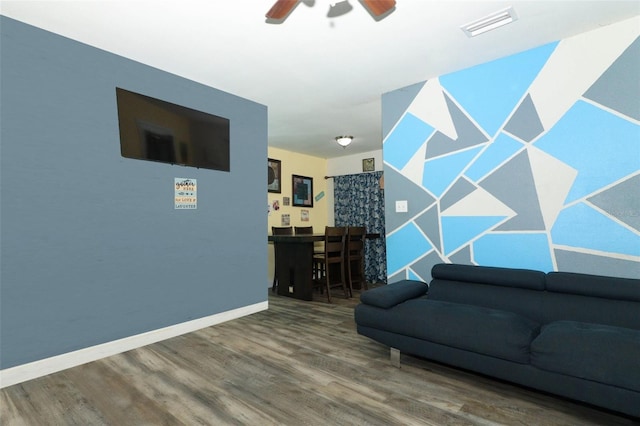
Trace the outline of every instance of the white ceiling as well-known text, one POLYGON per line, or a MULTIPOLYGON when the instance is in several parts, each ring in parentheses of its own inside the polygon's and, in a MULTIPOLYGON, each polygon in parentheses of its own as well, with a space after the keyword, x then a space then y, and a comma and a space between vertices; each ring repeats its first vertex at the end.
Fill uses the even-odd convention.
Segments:
POLYGON ((264 15, 276 0, 109 0, 43 1, 0 1, 2 14, 268 106, 269 146, 327 158, 381 149, 381 94, 448 73, 639 15, 640 1, 454 1, 398 0, 395 10, 382 21, 375 21, 357 0, 350 0, 353 10, 342 17, 327 18, 330 0, 302 0, 282 24, 268 24, 264 15), (467 38, 460 26, 512 5, 519 19, 512 24, 474 38, 467 38), (354 135, 354 142, 346 149, 339 147, 332 139, 341 134, 354 135))

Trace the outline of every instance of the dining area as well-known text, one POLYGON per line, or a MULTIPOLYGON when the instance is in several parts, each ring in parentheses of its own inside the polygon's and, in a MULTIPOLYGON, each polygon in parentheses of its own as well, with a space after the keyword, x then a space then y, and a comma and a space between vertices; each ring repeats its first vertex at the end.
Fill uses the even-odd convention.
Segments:
POLYGON ((332 303, 332 297, 350 298, 354 296, 354 290, 366 290, 368 285, 365 273, 366 253, 366 241, 381 237, 376 233, 368 233, 365 226, 325 226, 322 232, 314 232, 313 226, 272 226, 268 239, 274 250, 274 270, 271 291, 281 296, 286 296, 308 301, 313 300, 314 292, 323 296, 328 303, 332 303))
POLYGON ((339 303, 358 297, 358 292, 374 284, 387 283, 384 187, 383 172, 374 165, 382 165, 382 159, 375 154, 346 156, 341 164, 331 165, 325 160, 291 153, 271 147, 269 151, 267 185, 267 249, 268 267, 266 273, 268 291, 273 296, 283 296, 308 301, 339 303))

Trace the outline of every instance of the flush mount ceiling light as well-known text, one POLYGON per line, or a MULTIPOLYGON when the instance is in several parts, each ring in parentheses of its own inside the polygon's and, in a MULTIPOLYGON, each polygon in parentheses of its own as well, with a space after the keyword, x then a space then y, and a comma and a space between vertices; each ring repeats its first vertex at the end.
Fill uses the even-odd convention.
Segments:
POLYGON ((353 136, 339 136, 335 138, 336 142, 344 148, 349 145, 352 141, 353 140, 353 136))
POLYGON ((518 19, 512 7, 509 7, 483 18, 461 26, 462 29, 468 37, 473 37, 478 35, 495 29, 508 24, 518 19))

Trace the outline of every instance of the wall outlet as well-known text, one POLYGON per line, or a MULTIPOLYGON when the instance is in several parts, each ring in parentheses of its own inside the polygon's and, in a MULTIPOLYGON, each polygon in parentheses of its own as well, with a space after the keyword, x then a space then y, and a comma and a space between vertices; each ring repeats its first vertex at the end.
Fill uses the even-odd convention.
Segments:
POLYGON ((289 293, 293 293, 294 292, 294 288, 293 286, 289 286, 288 289, 289 293))
POLYGON ((396 212, 408 212, 408 201, 406 200, 398 200, 400 201, 396 201, 396 212))

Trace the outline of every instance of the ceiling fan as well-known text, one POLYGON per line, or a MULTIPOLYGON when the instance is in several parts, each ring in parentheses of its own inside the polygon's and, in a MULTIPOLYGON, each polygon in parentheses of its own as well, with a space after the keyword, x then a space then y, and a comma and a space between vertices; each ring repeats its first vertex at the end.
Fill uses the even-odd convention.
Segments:
MULTIPOLYGON (((265 15, 269 20, 281 21, 285 19, 289 14, 301 0, 276 0, 276 1, 271 8, 265 15)), ((396 1, 394 0, 360 0, 361 4, 365 7, 374 18, 380 18, 387 13, 391 11, 395 7, 396 1)), ((333 3, 341 3, 341 1, 337 0, 333 3)))

